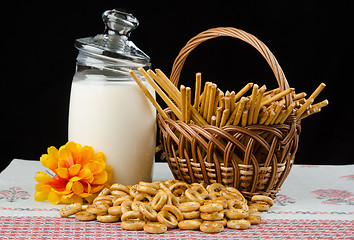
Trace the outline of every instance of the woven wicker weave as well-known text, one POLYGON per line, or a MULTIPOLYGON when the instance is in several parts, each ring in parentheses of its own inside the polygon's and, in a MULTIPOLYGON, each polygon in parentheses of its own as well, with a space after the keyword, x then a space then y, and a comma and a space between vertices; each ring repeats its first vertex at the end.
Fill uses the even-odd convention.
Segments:
MULTIPOLYGON (((158 121, 160 129, 160 136, 169 166, 175 178, 189 183, 196 182, 204 182, 208 184, 216 182, 235 187, 241 191, 248 198, 257 194, 264 194, 274 198, 290 171, 294 161, 295 154, 297 150, 300 130, 300 123, 296 121, 294 115, 290 115, 284 124, 267 126, 263 125, 252 125, 244 127, 231 125, 220 128, 208 125, 202 127, 192 124, 187 124, 177 119, 168 107, 165 111, 169 117, 164 119, 158 114, 158 121)), ((272 53, 262 42, 252 35, 241 30, 233 28, 214 28, 203 32, 192 38, 182 49, 174 62, 170 79, 177 86, 183 65, 189 53, 201 43, 209 39, 224 36, 236 38, 247 42, 259 51, 272 69, 281 90, 290 88, 282 70, 272 53)), ((290 96, 286 96, 286 107, 292 103, 290 96)))

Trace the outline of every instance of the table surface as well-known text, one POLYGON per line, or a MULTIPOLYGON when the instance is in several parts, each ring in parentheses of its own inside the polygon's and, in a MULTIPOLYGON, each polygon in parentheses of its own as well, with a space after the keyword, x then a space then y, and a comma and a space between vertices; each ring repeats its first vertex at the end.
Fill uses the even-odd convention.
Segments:
MULTIPOLYGON (((37 172, 46 170, 39 161, 34 161, 14 159, 0 175, 0 236, 10 238, 31 238, 35 239, 44 238, 56 239, 75 238, 96 239, 103 238, 107 239, 126 238, 132 239, 145 238, 153 239, 157 238, 166 239, 214 239, 218 238, 233 239, 239 237, 243 239, 272 239, 276 238, 299 239, 331 239, 335 238, 348 239, 354 239, 354 165, 331 166, 325 165, 294 165, 281 190, 277 195, 274 206, 267 212, 261 214, 262 220, 261 224, 252 226, 246 230, 238 230, 228 229, 218 234, 208 234, 198 231, 191 231, 174 229, 160 235, 153 235, 140 231, 128 231, 122 230, 119 223, 80 222, 72 218, 60 218, 58 211, 62 205, 52 205, 47 202, 34 202, 34 187, 36 183, 34 177, 37 172)), ((166 163, 155 163, 154 168, 153 181, 160 180, 167 180, 173 177, 166 163)))

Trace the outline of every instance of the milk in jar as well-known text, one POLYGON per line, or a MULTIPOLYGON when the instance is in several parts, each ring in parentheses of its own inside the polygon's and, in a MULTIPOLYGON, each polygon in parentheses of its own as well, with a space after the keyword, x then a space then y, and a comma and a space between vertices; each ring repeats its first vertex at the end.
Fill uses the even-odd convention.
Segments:
MULTIPOLYGON (((85 145, 92 146, 96 152, 103 152, 106 156, 106 163, 113 167, 113 181, 127 185, 135 184, 141 181, 151 181, 155 153, 156 133, 156 114, 155 109, 128 73, 129 69, 135 70, 141 66, 147 68, 151 65, 149 57, 134 45, 128 38, 130 31, 136 27, 138 22, 132 15, 116 10, 109 10, 102 15, 106 25, 106 30, 104 34, 76 40, 75 46, 80 50, 77 60, 77 70, 73 79, 70 98, 69 119, 69 140, 85 145)), ((153 97, 156 93, 143 77, 139 76, 153 97)))

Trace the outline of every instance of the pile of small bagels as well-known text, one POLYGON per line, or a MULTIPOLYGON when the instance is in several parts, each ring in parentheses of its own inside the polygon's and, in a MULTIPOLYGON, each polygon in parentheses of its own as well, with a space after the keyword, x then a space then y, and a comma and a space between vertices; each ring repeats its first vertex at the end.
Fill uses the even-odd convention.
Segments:
POLYGON ((167 181, 158 181, 150 183, 144 182, 131 186, 115 183, 108 188, 104 188, 94 200, 92 204, 80 204, 76 203, 65 206, 59 210, 59 214, 63 217, 68 217, 74 215, 77 220, 86 221, 98 220, 99 222, 110 223, 121 221, 121 227, 125 230, 143 230, 149 233, 163 233, 170 229, 178 228, 188 230, 200 230, 207 233, 217 233, 223 231, 226 226, 233 229, 247 229, 253 224, 258 224, 261 222, 260 211, 268 211, 274 202, 270 197, 263 195, 254 195, 249 203, 244 197, 236 188, 228 187, 218 183, 207 185, 203 183, 194 183, 190 184, 177 180, 172 179, 167 181))

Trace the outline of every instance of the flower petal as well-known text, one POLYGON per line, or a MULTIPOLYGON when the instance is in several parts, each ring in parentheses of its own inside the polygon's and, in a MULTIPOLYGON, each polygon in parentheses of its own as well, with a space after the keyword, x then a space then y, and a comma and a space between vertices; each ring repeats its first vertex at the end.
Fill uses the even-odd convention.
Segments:
POLYGON ((74 165, 74 160, 72 155, 69 149, 67 149, 65 145, 59 148, 59 159, 58 166, 61 167, 69 168, 70 166, 74 165))
POLYGON ((105 171, 103 171, 95 175, 94 176, 94 181, 93 179, 92 184, 98 184, 96 185, 103 184, 107 181, 107 172, 105 171))
POLYGON ((48 199, 48 192, 41 191, 37 191, 34 195, 35 202, 36 201, 42 202, 48 199))
POLYGON ((96 194, 91 194, 90 196, 86 197, 85 198, 86 201, 91 204, 93 201, 98 195, 98 193, 96 194))
POLYGON ((50 185, 51 187, 57 191, 64 191, 67 183, 67 179, 62 178, 58 176, 54 176, 56 177, 53 177, 51 181, 47 183, 50 185))
POLYGON ((93 162, 88 163, 86 166, 90 169, 93 174, 97 174, 101 172, 105 169, 105 163, 101 164, 103 163, 97 161, 93 161, 93 162))
POLYGON ((49 192, 48 197, 49 202, 52 204, 58 204, 60 201, 60 197, 57 193, 53 192, 49 192))
POLYGON ((104 188, 104 185, 100 185, 96 186, 92 186, 91 191, 91 193, 96 193, 100 191, 104 188))
POLYGON ((84 179, 88 182, 92 182, 93 180, 93 175, 91 171, 88 167, 84 167, 79 173, 79 176, 83 179, 84 179))
POLYGON ((73 183, 72 189, 75 194, 79 194, 83 193, 84 189, 83 185, 80 183, 82 182, 76 181, 73 183))
POLYGON ((70 180, 71 182, 80 181, 82 178, 78 176, 74 176, 76 177, 72 177, 70 180))
POLYGON ((53 171, 58 167, 58 158, 50 155, 48 154, 43 154, 40 158, 40 160, 43 166, 48 168, 53 171))
POLYGON ((71 156, 74 161, 74 163, 77 158, 78 160, 79 150, 81 149, 79 149, 77 144, 75 142, 71 141, 65 144, 66 151, 67 150, 70 154, 71 156))
POLYGON ((39 183, 35 185, 35 190, 41 192, 45 192, 49 193, 47 192, 51 191, 52 187, 50 185, 41 183, 39 183))
POLYGON ((68 192, 72 190, 73 183, 74 182, 71 181, 67 182, 66 187, 66 191, 68 192))
POLYGON ((76 164, 72 166, 68 169, 71 176, 74 176, 78 174, 81 168, 81 164, 76 164))
POLYGON ((37 172, 35 176, 35 181, 40 182, 46 182, 51 180, 51 178, 47 173, 43 172, 37 172))
POLYGON ((58 168, 56 169, 56 173, 57 173, 59 177, 66 179, 68 179, 69 173, 67 168, 58 168))
POLYGON ((106 165, 105 170, 107 173, 107 180, 106 184, 110 184, 112 182, 113 178, 113 169, 110 165, 106 165))
POLYGON ((83 202, 82 196, 81 198, 79 195, 75 194, 71 197, 71 199, 74 203, 78 203, 82 204, 83 202))
POLYGON ((86 198, 92 195, 89 193, 84 193, 86 192, 79 194, 78 195, 83 198, 86 198))
POLYGON ((94 155, 94 151, 93 147, 89 146, 85 146, 81 148, 78 161, 76 162, 82 165, 84 165, 88 163, 92 158, 94 155))
POLYGON ((106 160, 106 156, 101 152, 99 152, 95 154, 93 158, 93 160, 103 162, 107 161, 106 160))

